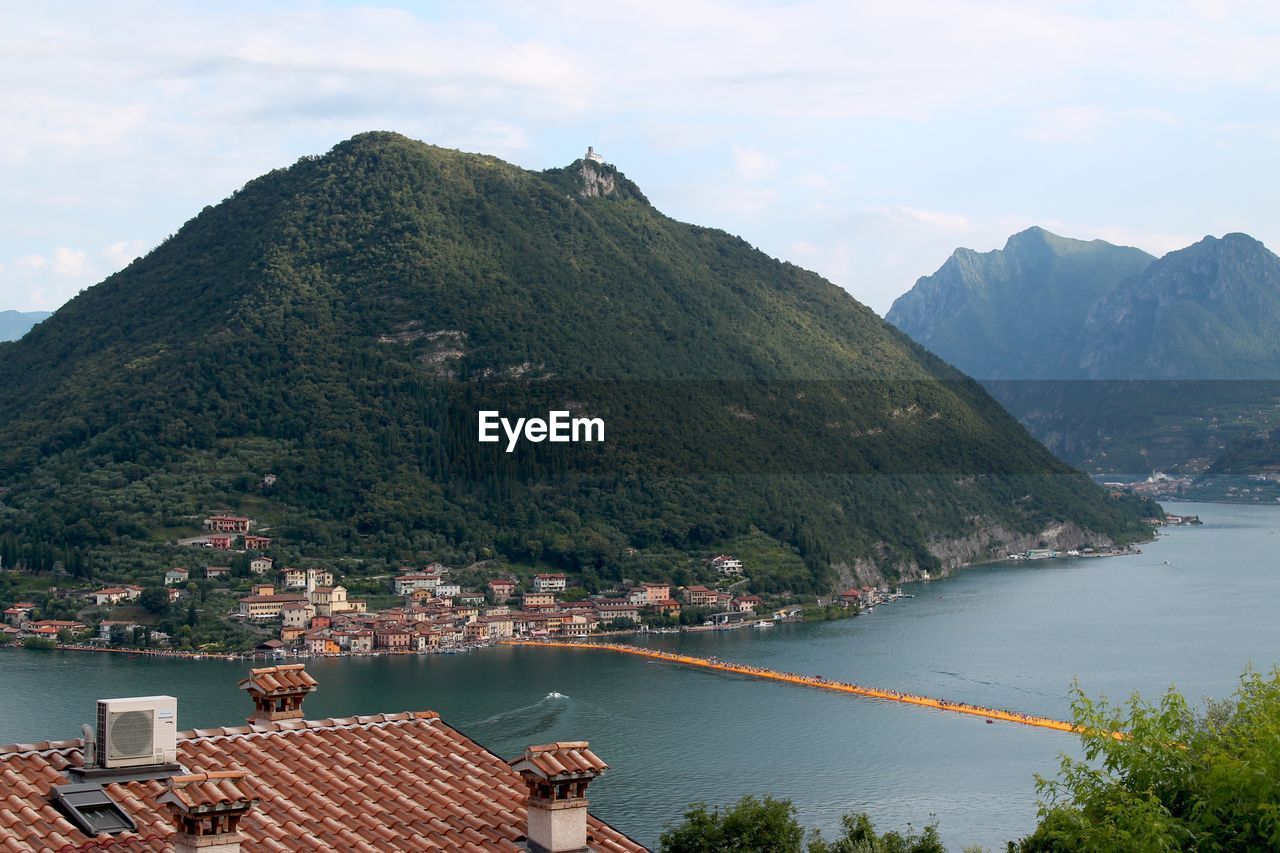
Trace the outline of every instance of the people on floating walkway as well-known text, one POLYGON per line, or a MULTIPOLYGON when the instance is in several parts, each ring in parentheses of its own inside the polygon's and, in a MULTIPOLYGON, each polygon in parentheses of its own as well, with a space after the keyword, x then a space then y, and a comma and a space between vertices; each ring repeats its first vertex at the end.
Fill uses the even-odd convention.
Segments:
MULTIPOLYGON (((993 718, 1063 731, 1075 731, 1076 727, 1072 724, 1050 718, 991 708, 884 689, 867 687, 847 682, 829 680, 820 675, 806 675, 789 672, 782 672, 745 664, 734 664, 722 661, 717 657, 700 658, 621 644, 577 643, 535 640, 525 643, 531 645, 579 648, 585 646, 617 651, 649 658, 752 675, 775 680, 783 680, 907 703, 916 704, 948 711, 987 717, 990 724, 993 718)), ((1124 735, 1114 733, 1118 738, 1124 735)))

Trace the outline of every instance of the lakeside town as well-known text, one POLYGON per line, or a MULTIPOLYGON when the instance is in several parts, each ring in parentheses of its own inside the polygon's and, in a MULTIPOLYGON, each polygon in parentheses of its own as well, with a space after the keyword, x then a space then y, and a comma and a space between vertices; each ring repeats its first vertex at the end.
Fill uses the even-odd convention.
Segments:
POLYGON ((192 655, 240 655, 260 657, 454 653, 513 639, 578 639, 604 634, 768 628, 779 622, 855 615, 903 596, 884 587, 850 587, 835 596, 760 595, 749 592, 749 571, 742 559, 724 553, 706 559, 703 571, 709 583, 626 582, 592 593, 574 585, 566 572, 539 572, 526 576, 506 568, 476 564, 457 570, 439 562, 401 567, 400 573, 347 580, 330 568, 281 566, 261 550, 271 547, 272 538, 255 532, 252 518, 218 514, 203 519, 201 536, 181 538, 178 545, 228 553, 227 565, 208 565, 196 571, 180 566, 170 567, 150 586, 131 583, 83 589, 51 588, 43 603, 21 599, 4 608, 0 637, 26 646, 192 655), (190 628, 204 613, 239 627, 247 639, 232 647, 216 643, 192 644, 190 628), (187 614, 186 624, 171 632, 156 626, 155 613, 187 614), (364 597, 353 595, 347 583, 373 593, 364 597))

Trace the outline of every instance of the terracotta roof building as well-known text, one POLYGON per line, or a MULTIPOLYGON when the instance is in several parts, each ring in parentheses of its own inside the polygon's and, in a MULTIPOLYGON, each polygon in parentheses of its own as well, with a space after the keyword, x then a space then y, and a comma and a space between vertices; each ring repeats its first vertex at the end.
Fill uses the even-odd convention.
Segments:
POLYGON ((510 764, 443 723, 434 711, 309 720, 300 719, 301 701, 317 684, 298 665, 253 670, 241 685, 255 698, 255 722, 244 726, 192 730, 176 734, 176 763, 146 767, 85 767, 85 741, 72 740, 1 746, 0 850, 6 851, 313 850, 374 851, 398 850, 499 851, 643 851, 644 847, 587 813, 586 787, 608 767, 581 741, 532 746, 510 764))

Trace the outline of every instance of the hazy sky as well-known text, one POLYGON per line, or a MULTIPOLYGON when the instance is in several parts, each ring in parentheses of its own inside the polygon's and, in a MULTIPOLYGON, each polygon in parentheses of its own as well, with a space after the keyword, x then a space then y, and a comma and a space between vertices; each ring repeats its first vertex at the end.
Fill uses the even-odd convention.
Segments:
POLYGON ((1162 2, 718 2, 686 0, 632 2, 388 3, 113 3, 4 3, 0 26, 0 308, 49 309, 151 248, 207 204, 215 203, 253 177, 368 129, 390 129, 440 145, 494 154, 532 169, 563 165, 593 145, 636 181, 658 207, 677 218, 729 230, 776 256, 819 271, 882 313, 917 277, 934 271, 956 246, 995 249, 1013 232, 1035 223, 1069 236, 1099 237, 1161 253, 1212 233, 1245 230, 1276 249, 1280 231, 1280 2, 1162 2))

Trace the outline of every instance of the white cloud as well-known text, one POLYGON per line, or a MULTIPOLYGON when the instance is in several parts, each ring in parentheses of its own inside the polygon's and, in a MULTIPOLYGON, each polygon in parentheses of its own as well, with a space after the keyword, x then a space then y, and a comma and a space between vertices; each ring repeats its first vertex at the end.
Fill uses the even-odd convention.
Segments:
MULTIPOLYGON (((426 4, 400 9, 293 0, 278 5, 120 3, 12 4, 0 33, 0 158, 7 174, 0 191, 0 301, 30 302, 19 281, 53 301, 72 278, 81 286, 127 262, 145 243, 111 248, 119 233, 143 235, 151 245, 205 203, 216 201, 253 176, 366 129, 392 129, 445 146, 490 153, 540 168, 576 156, 585 145, 648 157, 654 202, 704 224, 760 229, 756 239, 782 247, 806 245, 814 266, 878 305, 939 264, 960 242, 999 246, 1011 231, 993 210, 1026 210, 1040 163, 1010 161, 1053 157, 1111 187, 1146 164, 1094 151, 1151 122, 1229 136, 1233 157, 1280 132, 1265 118, 1280 87, 1280 5, 1263 2, 1138 3, 1119 7, 1066 0, 900 0, 894 3, 803 0, 793 2, 516 0, 499 4, 426 4), (1258 133, 1219 130, 1243 120, 1264 125, 1258 133), (1233 98, 1255 112, 1230 115, 1233 98), (1061 146, 1047 152, 1018 140, 1061 146), (566 159, 539 162, 558 150, 566 159)), ((1132 233, 1154 247, 1191 227, 1167 212, 1194 203, 1215 223, 1244 212, 1244 193, 1187 199, 1165 185, 1177 152, 1129 192, 1152 195, 1145 208, 1132 205, 1105 234, 1132 233)), ((1114 214, 1087 206, 1099 193, 1081 185, 1043 202, 1067 221, 1101 221, 1114 214)), ((1274 186, 1264 174, 1249 196, 1265 200, 1274 186)))
POLYGON ((1053 144, 1060 143, 1075 143, 1092 141, 1110 119, 1107 111, 1099 107, 1083 106, 1065 106, 1052 109, 1036 111, 1032 123, 1021 130, 1020 134, 1026 138, 1036 142, 1053 144))
POLYGON ((1020 135, 1035 142, 1051 144, 1093 142, 1102 132, 1110 130, 1123 123, 1153 123, 1171 127, 1181 123, 1179 116, 1167 110, 1151 106, 1142 106, 1123 109, 1110 109, 1099 106, 1066 106, 1037 111, 1033 114, 1031 123, 1020 129, 1020 135))
POLYGON ((30 254, 16 259, 12 265, 0 264, 0 308, 22 310, 53 310, 84 288, 96 283, 111 273, 121 269, 145 250, 142 241, 118 241, 95 251, 67 246, 56 246, 48 255, 30 254))
POLYGON ((82 250, 65 247, 58 247, 55 251, 53 257, 52 270, 54 274, 60 277, 68 277, 73 278, 83 276, 88 268, 88 258, 86 253, 82 250))
POLYGON ((739 176, 751 180, 769 177, 777 172, 778 164, 758 149, 753 147, 734 145, 732 149, 735 170, 739 176))
POLYGON ((885 208, 877 211, 889 220, 899 223, 907 222, 920 224, 940 231, 951 232, 960 232, 972 230, 973 224, 968 217, 958 214, 918 209, 907 206, 898 206, 891 208, 885 208))
POLYGON ((107 246, 103 253, 109 264, 115 269, 121 269, 143 254, 146 245, 140 239, 131 241, 118 241, 107 246))

